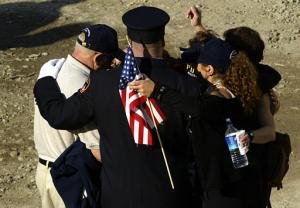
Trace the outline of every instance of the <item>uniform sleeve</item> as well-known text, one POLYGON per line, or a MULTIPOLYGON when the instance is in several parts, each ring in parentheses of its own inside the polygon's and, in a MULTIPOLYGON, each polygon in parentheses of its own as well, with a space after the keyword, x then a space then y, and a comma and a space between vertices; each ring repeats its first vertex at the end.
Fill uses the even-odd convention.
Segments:
POLYGON ((181 93, 191 96, 198 96, 202 94, 205 90, 207 88, 207 84, 205 82, 187 75, 184 75, 176 74, 176 78, 173 79, 177 80, 176 85, 174 89, 181 93))
POLYGON ((205 95, 196 96, 192 96, 178 92, 178 91, 168 88, 162 85, 156 84, 155 88, 151 96, 161 102, 166 103, 173 107, 177 111, 186 114, 190 115, 191 117, 204 119, 208 121, 218 121, 219 119, 224 117, 224 108, 220 99, 215 96, 205 95))
POLYGON ((34 87, 34 94, 36 102, 41 114, 48 122, 50 126, 57 129, 72 130, 77 129, 82 127, 92 119, 93 113, 93 107, 91 97, 91 89, 86 90, 82 93, 79 91, 67 99, 65 97, 60 91, 60 89, 55 80, 51 77, 45 77, 37 81, 34 87))
POLYGON ((194 78, 186 74, 181 74, 169 68, 163 61, 153 60, 152 60, 151 64, 153 69, 157 69, 159 70, 154 71, 157 73, 151 75, 150 78, 157 83, 159 83, 167 86, 171 89, 177 90, 177 91, 188 95, 195 96, 199 95, 207 88, 207 84, 205 82, 199 81, 199 79, 194 78), (167 69, 160 69, 164 67, 167 69))

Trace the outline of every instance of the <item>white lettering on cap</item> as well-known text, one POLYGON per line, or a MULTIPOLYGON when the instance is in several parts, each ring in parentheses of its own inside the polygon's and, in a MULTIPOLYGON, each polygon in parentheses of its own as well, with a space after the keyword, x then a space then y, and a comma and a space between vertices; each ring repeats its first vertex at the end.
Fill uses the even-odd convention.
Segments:
POLYGON ((235 50, 233 50, 230 54, 229 58, 231 59, 239 53, 235 50))
POLYGON ((86 29, 82 29, 87 33, 88 38, 90 36, 90 32, 89 28, 84 28, 86 29))

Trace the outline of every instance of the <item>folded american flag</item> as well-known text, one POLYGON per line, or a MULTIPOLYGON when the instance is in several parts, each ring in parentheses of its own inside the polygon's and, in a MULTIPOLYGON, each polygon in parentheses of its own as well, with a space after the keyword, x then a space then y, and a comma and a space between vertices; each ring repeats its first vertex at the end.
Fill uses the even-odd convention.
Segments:
POLYGON ((166 119, 164 115, 161 111, 159 107, 154 99, 149 99, 149 102, 147 102, 147 98, 145 96, 141 96, 135 91, 130 89, 127 85, 131 81, 140 79, 143 77, 137 67, 136 61, 132 51, 131 47, 128 47, 120 79, 119 88, 120 94, 125 111, 134 140, 136 144, 153 145, 153 140, 151 130, 154 126, 151 114, 151 106, 152 108, 153 115, 156 124, 160 124, 166 119))

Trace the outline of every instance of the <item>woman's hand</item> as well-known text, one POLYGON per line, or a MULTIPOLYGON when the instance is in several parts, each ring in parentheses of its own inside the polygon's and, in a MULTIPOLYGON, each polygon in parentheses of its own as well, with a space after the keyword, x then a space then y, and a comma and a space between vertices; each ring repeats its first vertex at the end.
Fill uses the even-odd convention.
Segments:
POLYGON ((201 10, 200 10, 195 6, 193 6, 189 8, 187 12, 187 18, 189 18, 191 22, 191 26, 194 27, 195 31, 198 32, 202 32, 200 31, 204 32, 206 31, 202 24, 201 19, 201 10))
POLYGON ((249 150, 250 142, 250 138, 248 134, 244 131, 243 133, 238 136, 239 147, 241 154, 244 154, 248 152, 249 150))
POLYGON ((276 114, 278 111, 280 107, 280 104, 278 96, 274 90, 272 88, 269 93, 270 100, 271 104, 270 102, 270 108, 272 115, 276 114))
POLYGON ((147 77, 143 80, 136 80, 129 83, 128 86, 132 89, 136 91, 142 96, 150 97, 151 93, 153 92, 155 85, 155 84, 152 80, 147 77))

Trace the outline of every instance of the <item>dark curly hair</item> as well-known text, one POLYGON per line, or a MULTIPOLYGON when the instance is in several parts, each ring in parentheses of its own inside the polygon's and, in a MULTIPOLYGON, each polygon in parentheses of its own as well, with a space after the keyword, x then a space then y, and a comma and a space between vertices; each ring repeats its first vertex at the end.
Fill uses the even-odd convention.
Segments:
POLYGON ((248 113, 252 113, 256 106, 261 96, 261 92, 257 84, 257 72, 254 65, 249 59, 245 53, 241 52, 234 56, 231 60, 230 66, 226 70, 224 75, 223 84, 235 95, 239 98, 243 106, 244 110, 248 113))
POLYGON ((265 46, 264 42, 261 38, 258 32, 248 27, 236 27, 225 31, 223 35, 226 41, 233 47, 237 50, 240 51, 244 51, 252 62, 252 63, 256 64, 260 62, 263 58, 263 54, 265 46))

